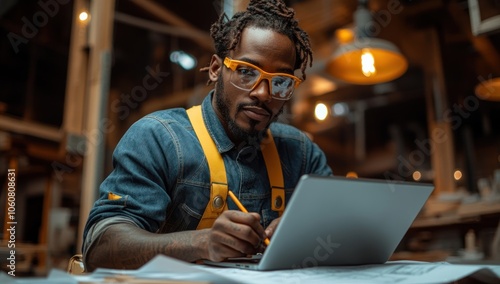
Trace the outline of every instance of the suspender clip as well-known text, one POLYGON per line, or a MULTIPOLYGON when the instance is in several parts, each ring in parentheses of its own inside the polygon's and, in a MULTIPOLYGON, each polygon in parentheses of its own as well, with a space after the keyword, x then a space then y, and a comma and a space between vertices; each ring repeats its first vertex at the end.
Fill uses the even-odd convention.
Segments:
POLYGON ((272 204, 271 205, 271 209, 278 212, 280 217, 284 210, 285 192, 284 188, 272 186, 271 195, 272 193, 271 200, 272 204))
POLYGON ((228 185, 224 183, 212 182, 211 185, 211 189, 210 196, 211 200, 212 212, 219 214, 224 211, 224 210, 226 203, 227 196, 228 190, 228 185))

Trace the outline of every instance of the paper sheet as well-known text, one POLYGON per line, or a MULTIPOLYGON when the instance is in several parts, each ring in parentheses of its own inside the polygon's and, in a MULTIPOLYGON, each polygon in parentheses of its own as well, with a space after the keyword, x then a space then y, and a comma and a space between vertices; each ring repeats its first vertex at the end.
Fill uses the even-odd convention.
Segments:
MULTIPOLYGON (((267 271, 263 272, 233 268, 222 268, 191 264, 163 256, 157 257, 137 271, 126 271, 136 277, 143 278, 208 281, 215 283, 245 283, 249 284, 258 283, 290 283, 294 284, 305 283, 330 283, 334 282, 347 283, 393 283, 408 284, 417 283, 421 284, 430 283, 450 283, 472 275, 486 283, 500 283, 500 266, 462 265, 443 263, 433 263, 409 261, 402 261, 390 262, 380 265, 351 266, 343 267, 319 267, 291 270, 267 271)), ((94 275, 98 278, 104 275, 99 273, 114 273, 118 271, 108 270, 98 270, 94 275)))
POLYGON ((500 266, 456 265, 441 263, 392 262, 387 264, 379 265, 352 266, 346 267, 317 267, 294 270, 286 270, 262 272, 229 268, 221 268, 203 267, 201 268, 214 273, 221 274, 236 280, 240 283, 289 283, 294 284, 307 283, 390 283, 411 284, 416 283, 420 284, 431 283, 450 283, 464 278, 470 275, 475 274, 477 278, 485 283, 500 283, 500 266))
POLYGON ((0 284, 27 284, 32 283, 43 284, 47 283, 54 284, 63 283, 68 284, 86 282, 97 283, 105 278, 120 275, 129 275, 137 278, 173 280, 207 281, 215 284, 236 283, 252 284, 257 283, 289 283, 293 284, 308 283, 394 283, 403 284, 450 283, 471 276, 483 283, 500 283, 500 265, 465 265, 442 263, 434 263, 407 261, 399 261, 378 265, 335 267, 316 267, 292 270, 267 271, 265 272, 246 270, 235 268, 219 268, 188 263, 164 256, 158 256, 138 270, 126 270, 98 269, 93 273, 82 276, 72 276, 60 271, 54 271, 45 279, 24 278, 24 279, 11 277, 4 273, 0 275, 0 284))

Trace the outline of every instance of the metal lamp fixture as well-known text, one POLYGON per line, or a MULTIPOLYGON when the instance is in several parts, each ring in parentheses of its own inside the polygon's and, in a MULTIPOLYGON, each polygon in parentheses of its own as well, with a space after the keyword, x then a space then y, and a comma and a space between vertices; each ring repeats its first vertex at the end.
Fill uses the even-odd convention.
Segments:
POLYGON ((395 45, 385 40, 374 38, 369 31, 370 25, 374 23, 367 6, 368 0, 360 0, 354 15, 356 30, 355 39, 351 42, 340 45, 326 64, 327 72, 333 76, 350 83, 364 85, 381 83, 393 80, 399 77, 407 71, 408 64, 406 59, 395 45))

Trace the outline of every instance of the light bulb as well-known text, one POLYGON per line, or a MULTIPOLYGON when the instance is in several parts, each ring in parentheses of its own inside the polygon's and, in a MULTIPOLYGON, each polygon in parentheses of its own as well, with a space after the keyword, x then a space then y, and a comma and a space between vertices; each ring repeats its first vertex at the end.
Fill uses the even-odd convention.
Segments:
POLYGON ((179 65, 184 69, 186 70, 190 70, 194 68, 196 66, 197 62, 195 58, 191 55, 183 51, 175 51, 171 52, 170 57, 171 62, 173 62, 179 65))
POLYGON ((415 181, 419 181, 422 177, 422 173, 419 171, 415 171, 412 175, 412 176, 415 181))
POLYGON ((362 72, 364 76, 369 77, 376 74, 376 70, 374 64, 375 64, 374 60, 375 61, 373 56, 369 49, 365 48, 363 50, 362 48, 361 62, 362 72))
POLYGON ((84 22, 88 20, 89 16, 90 15, 86 12, 84 11, 80 13, 79 16, 79 20, 82 22, 84 22))
POLYGON ((315 116, 317 119, 322 121, 322 120, 326 119, 326 118, 328 114, 328 110, 325 104, 321 103, 318 103, 315 108, 315 116))

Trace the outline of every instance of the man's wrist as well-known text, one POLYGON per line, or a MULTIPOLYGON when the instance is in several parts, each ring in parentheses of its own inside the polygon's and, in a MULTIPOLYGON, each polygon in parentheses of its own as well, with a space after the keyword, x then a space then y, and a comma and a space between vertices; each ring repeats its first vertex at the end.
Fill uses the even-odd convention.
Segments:
POLYGON ((198 257, 200 257, 197 259, 209 259, 209 241, 208 241, 210 229, 200 229, 202 230, 198 230, 194 231, 193 242, 193 247, 196 248, 199 253, 198 257))

